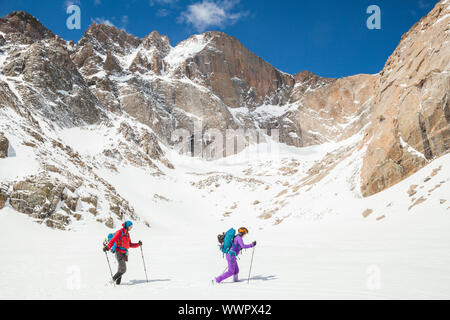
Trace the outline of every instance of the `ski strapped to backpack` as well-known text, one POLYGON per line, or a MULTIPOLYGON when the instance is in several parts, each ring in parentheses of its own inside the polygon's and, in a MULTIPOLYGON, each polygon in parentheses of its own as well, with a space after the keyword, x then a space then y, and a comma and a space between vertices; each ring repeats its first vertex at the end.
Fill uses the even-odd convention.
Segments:
MULTIPOLYGON (((122 229, 121 231, 120 229, 121 235, 117 241, 112 247, 111 250, 112 253, 116 253, 117 248, 118 249, 122 251, 125 251, 128 256, 128 250, 124 248, 120 247, 117 246, 117 245, 125 235, 122 229)), ((112 233, 108 235, 107 241, 108 245, 109 243, 114 236, 116 234, 112 233)))
POLYGON ((227 254, 237 256, 236 252, 230 249, 234 249, 233 245, 236 234, 236 230, 232 228, 225 233, 218 235, 218 240, 220 244, 219 247, 224 256, 227 254))

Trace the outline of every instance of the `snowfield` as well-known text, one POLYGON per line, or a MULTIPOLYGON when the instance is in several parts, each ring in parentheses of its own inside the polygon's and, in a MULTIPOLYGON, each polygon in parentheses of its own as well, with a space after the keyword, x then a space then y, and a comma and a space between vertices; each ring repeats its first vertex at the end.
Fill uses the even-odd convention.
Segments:
MULTIPOLYGON (((97 173, 113 185, 122 196, 129 201, 140 218, 131 234, 133 241, 142 240, 150 281, 146 282, 140 250, 131 248, 127 272, 120 288, 108 284, 110 276, 105 255, 102 251, 102 242, 111 230, 86 218, 73 224, 71 231, 56 231, 34 222, 27 216, 16 212, 8 205, 0 212, 1 234, 0 295, 2 299, 331 299, 450 299, 450 210, 449 193, 450 179, 449 154, 436 160, 417 173, 393 187, 365 200, 359 194, 360 150, 338 155, 343 158, 323 179, 303 186, 299 182, 308 178, 307 169, 324 158, 355 143, 351 139, 343 142, 299 149, 279 145, 271 152, 256 153, 254 146, 242 154, 212 162, 188 158, 166 149, 168 158, 175 166, 175 170, 165 169, 165 176, 154 176, 149 171, 131 166, 121 166, 117 172, 99 168, 97 173), (252 250, 243 251, 239 261, 241 282, 211 285, 211 279, 223 272, 227 263, 217 248, 217 233, 243 226, 249 227, 250 233, 244 242, 257 241, 250 284, 246 283, 252 250)), ((63 140, 79 152, 94 156, 95 148, 82 149, 80 142, 61 133, 63 140)), ((93 141, 89 136, 99 133, 87 130, 81 137, 93 141)), ((109 255, 114 274, 117 267, 114 256, 109 255)), ((101 145, 101 139, 97 138, 94 145, 101 145)))

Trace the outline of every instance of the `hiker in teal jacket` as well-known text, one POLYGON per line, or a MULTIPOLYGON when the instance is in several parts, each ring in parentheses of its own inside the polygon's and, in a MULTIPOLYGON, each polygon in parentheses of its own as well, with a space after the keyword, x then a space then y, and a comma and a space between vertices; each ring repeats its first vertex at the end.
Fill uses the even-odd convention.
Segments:
POLYGON ((243 239, 248 232, 248 228, 240 228, 238 231, 238 235, 234 238, 232 246, 230 250, 227 254, 226 257, 228 264, 228 271, 214 280, 218 283, 220 283, 225 280, 232 276, 234 277, 234 282, 238 282, 239 280, 238 276, 239 272, 239 268, 236 259, 242 249, 247 249, 252 248, 256 245, 256 241, 251 244, 247 245, 244 244, 243 239))

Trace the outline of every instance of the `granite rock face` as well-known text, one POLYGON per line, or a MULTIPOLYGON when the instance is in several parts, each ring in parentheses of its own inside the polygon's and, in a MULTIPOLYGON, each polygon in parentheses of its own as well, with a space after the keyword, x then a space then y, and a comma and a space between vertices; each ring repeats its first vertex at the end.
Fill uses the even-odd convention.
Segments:
MULTIPOLYGON (((112 27, 93 24, 74 48, 71 56, 92 91, 108 110, 119 114, 125 112, 151 128, 165 144, 173 145, 172 136, 176 130, 188 130, 192 135, 199 124, 203 133, 210 129, 217 129, 224 134, 227 129, 263 130, 268 134, 274 129, 279 130, 279 138, 281 142, 300 147, 346 138, 366 124, 374 94, 374 84, 377 76, 363 75, 339 79, 322 78, 308 71, 302 72, 294 76, 281 72, 248 50, 236 39, 220 32, 207 32, 201 35, 195 35, 172 48, 168 38, 155 31, 143 39, 136 38, 112 27)), ((205 146, 206 141, 197 141, 205 146)))
POLYGON ((21 51, 12 49, 8 55, 7 62, 1 71, 5 76, 14 78, 15 88, 20 92, 22 104, 43 113, 45 117, 64 126, 72 126, 96 123, 102 119, 102 112, 99 108, 100 103, 90 90, 71 59, 67 49, 54 39, 33 42, 26 50, 21 51), (43 103, 43 101, 51 101, 52 103, 43 103))
POLYGON ((9 144, 9 140, 4 136, 2 132, 0 132, 0 158, 6 158, 8 155, 9 144))
POLYGON ((5 17, 0 18, 0 32, 4 33, 3 40, 0 39, 0 45, 2 41, 9 40, 13 40, 17 43, 30 44, 36 41, 41 40, 55 38, 55 35, 41 24, 38 19, 27 13, 23 11, 17 11, 11 13, 5 17))
POLYGON ((235 38, 220 32, 207 32, 201 35, 194 36, 177 45, 166 59, 173 74, 178 77, 185 77, 208 88, 229 107, 234 108, 257 106, 263 104, 279 105, 284 104, 288 101, 295 82, 294 77, 278 70, 246 48, 235 38), (193 52, 188 52, 194 48, 193 52))
POLYGON ((388 60, 380 75, 373 109, 371 113, 371 125, 368 131, 371 137, 362 169, 362 191, 365 196, 374 194, 397 183, 414 173, 431 160, 448 152, 450 148, 450 52, 449 48, 450 8, 448 1, 440 1, 432 11, 404 35, 398 47, 388 60))

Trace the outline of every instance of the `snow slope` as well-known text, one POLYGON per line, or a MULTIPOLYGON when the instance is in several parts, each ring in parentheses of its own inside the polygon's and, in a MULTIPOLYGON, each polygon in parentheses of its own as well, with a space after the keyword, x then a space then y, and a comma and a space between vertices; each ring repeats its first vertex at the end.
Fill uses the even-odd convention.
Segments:
MULTIPOLYGON (((245 153, 215 162, 206 162, 169 153, 169 158, 178 170, 165 172, 167 176, 153 176, 150 172, 131 166, 122 166, 115 172, 100 168, 98 173, 116 188, 121 195, 133 205, 138 215, 150 223, 150 229, 139 221, 132 233, 132 240, 142 240, 151 283, 146 283, 139 250, 132 250, 123 287, 107 286, 109 271, 100 243, 111 230, 102 225, 83 220, 75 224, 71 232, 56 231, 35 223, 8 207, 0 211, 0 222, 3 227, 0 256, 7 257, 0 265, 0 298, 5 299, 233 299, 353 299, 448 299, 450 295, 449 252, 450 246, 449 155, 444 156, 392 188, 366 199, 360 197, 351 177, 357 175, 359 152, 351 152, 320 181, 299 189, 299 194, 288 198, 298 181, 307 177, 307 169, 325 156, 350 145, 352 140, 341 143, 301 149, 279 146, 277 152, 245 153), (251 229, 246 242, 258 240, 250 286, 245 282, 211 286, 210 280, 222 272, 226 264, 217 248, 216 237, 218 233, 243 224, 251 229), (281 197, 286 203, 269 219, 261 219, 261 212, 279 204, 281 197), (299 172, 284 176, 278 172, 288 163, 299 172), (367 209, 374 211, 366 219, 361 214, 367 209), (408 191, 415 185, 416 194, 409 196, 408 191), (276 197, 287 188, 288 192, 276 197)), ((247 278, 252 250, 246 250, 239 261, 242 279, 247 278)), ((110 256, 114 271, 116 267, 114 258, 110 256)))

